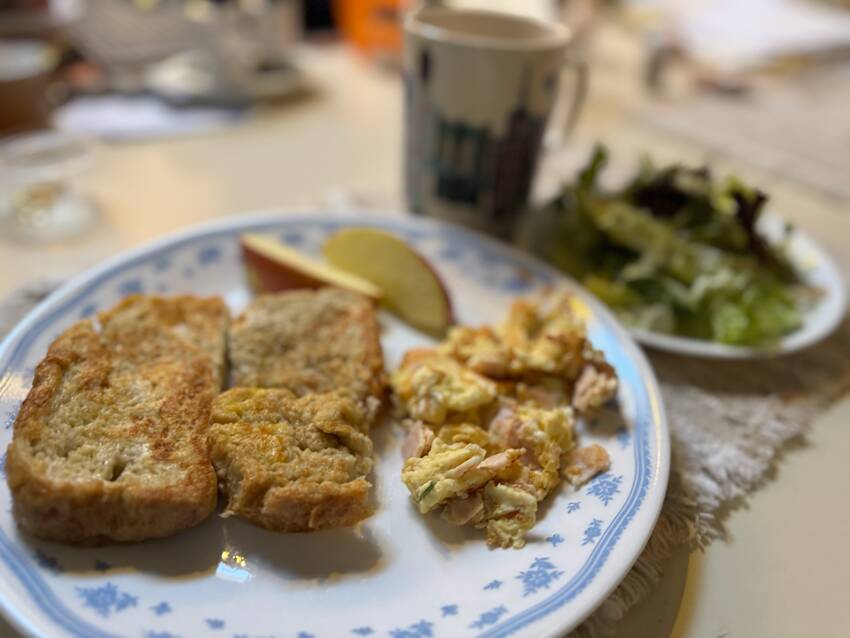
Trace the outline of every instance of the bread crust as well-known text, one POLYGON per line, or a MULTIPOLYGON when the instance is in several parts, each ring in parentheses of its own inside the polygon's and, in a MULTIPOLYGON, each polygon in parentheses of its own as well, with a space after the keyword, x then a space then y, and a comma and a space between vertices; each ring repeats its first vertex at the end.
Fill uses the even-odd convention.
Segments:
POLYGON ((219 342, 223 348, 227 316, 222 300, 182 297, 171 299, 134 296, 98 318, 99 326, 89 321, 78 322, 55 340, 36 369, 33 385, 15 421, 13 440, 8 449, 6 469, 16 521, 26 531, 40 538, 82 544, 137 541, 167 536, 200 522, 216 508, 216 477, 209 460, 206 430, 212 401, 219 388, 219 367, 225 353, 213 354, 219 342), (192 318, 191 322, 167 320, 164 316, 192 318))
POLYGON ((309 484, 289 485, 270 489, 263 500, 262 508, 250 520, 270 530, 289 532, 304 532, 353 526, 373 514, 367 498, 371 485, 366 479, 356 479, 345 484, 340 485, 328 482, 309 484))
POLYGON ((200 464, 187 475, 187 481, 179 486, 147 488, 139 485, 129 489, 95 480, 84 482, 54 481, 47 478, 31 460, 14 448, 10 448, 7 463, 10 487, 14 494, 13 514, 21 528, 39 538, 81 545, 101 545, 118 542, 136 542, 169 536, 200 523, 212 513, 216 504, 215 475, 208 463, 200 464))

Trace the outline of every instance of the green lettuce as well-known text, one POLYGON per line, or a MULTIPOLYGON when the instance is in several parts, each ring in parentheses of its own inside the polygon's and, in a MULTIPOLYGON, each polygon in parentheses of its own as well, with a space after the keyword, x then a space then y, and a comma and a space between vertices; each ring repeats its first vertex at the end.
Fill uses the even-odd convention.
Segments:
POLYGON ((758 223, 767 197, 735 178, 716 179, 707 168, 668 167, 657 168, 645 157, 635 177, 622 188, 607 192, 598 183, 607 160, 607 150, 598 146, 584 169, 545 210, 549 223, 543 256, 578 279, 630 325, 652 330, 737 345, 768 346, 802 325, 800 291, 804 286, 780 246, 772 246, 758 231, 758 223))

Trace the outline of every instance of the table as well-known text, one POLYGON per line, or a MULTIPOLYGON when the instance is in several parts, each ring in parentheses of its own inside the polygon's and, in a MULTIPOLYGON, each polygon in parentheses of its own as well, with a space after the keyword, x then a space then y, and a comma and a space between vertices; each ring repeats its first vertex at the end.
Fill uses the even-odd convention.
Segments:
POLYGON ((320 95, 251 117, 241 126, 202 136, 98 146, 95 150, 95 168, 87 180, 101 212, 95 231, 80 238, 58 244, 24 245, 0 238, 0 297, 32 278, 64 278, 115 253, 186 226, 232 214, 271 207, 313 204, 334 189, 369 189, 378 192, 396 192, 400 181, 400 111, 397 75, 372 68, 340 48, 305 51, 304 64, 310 67, 314 81, 324 89, 320 95))
MULTIPOLYGON (((21 245, 0 237, 0 296, 37 278, 63 278, 120 251, 191 224, 264 208, 310 205, 337 191, 384 195, 389 202, 397 198, 400 185, 401 85, 396 75, 368 64, 336 44, 305 52, 304 64, 324 90, 320 96, 263 113, 236 128, 205 136, 99 147, 90 185, 100 205, 101 218, 96 231, 78 240, 51 246, 21 245)), ((651 598, 630 612, 617 638, 660 636, 728 637, 845 636, 850 625, 850 554, 843 546, 850 533, 845 466, 850 454, 850 401, 844 401, 818 421, 802 448, 787 452, 774 478, 752 498, 748 507, 734 513, 729 521, 730 541, 714 543, 704 554, 681 551, 671 559, 662 582, 651 598)), ((619 35, 600 33, 602 52, 595 64, 619 66, 616 73, 597 76, 576 146, 585 149, 596 135, 604 135, 619 153, 649 148, 662 158, 700 158, 701 150, 683 140, 662 137, 646 131, 631 115, 641 88, 622 80, 634 76, 631 56, 622 54, 619 35)), ((817 236, 850 268, 850 259, 842 244, 850 235, 850 214, 845 214, 846 204, 827 199, 750 168, 725 161, 725 165, 768 184, 778 207, 805 229, 817 236)), ((1 624, 0 635, 15 635, 7 625, 1 624)))

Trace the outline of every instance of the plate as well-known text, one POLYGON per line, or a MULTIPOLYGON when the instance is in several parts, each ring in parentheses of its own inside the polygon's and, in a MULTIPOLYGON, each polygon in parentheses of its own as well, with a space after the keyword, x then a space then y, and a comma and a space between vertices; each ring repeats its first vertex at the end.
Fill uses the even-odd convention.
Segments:
MULTIPOLYGON (((579 490, 564 488, 543 502, 539 521, 522 550, 488 550, 479 531, 453 527, 436 516, 422 517, 416 512, 400 479, 402 431, 390 422, 375 427, 376 469, 373 477, 380 509, 356 531, 336 530, 305 534, 273 534, 236 519, 213 516, 197 527, 174 537, 135 545, 77 548, 36 540, 19 532, 10 513, 10 496, 4 480, 0 489, 0 599, 4 612, 22 632, 35 636, 166 638, 185 637, 308 638, 373 636, 404 638, 467 636, 560 636, 583 620, 618 584, 640 553, 656 521, 666 490, 669 462, 669 438, 657 383, 641 351, 607 311, 584 292, 550 268, 499 243, 446 224, 412 218, 313 214, 262 214, 199 228, 125 254, 79 277, 50 296, 13 331, 0 348, 0 441, 5 449, 19 404, 29 389, 34 368, 52 339, 71 324, 135 292, 221 294, 235 312, 248 302, 237 238, 245 231, 270 233, 304 253, 316 253, 328 234, 345 225, 377 226, 405 237, 432 262, 447 284, 460 320, 469 323, 492 321, 503 315, 511 299, 545 285, 560 284, 574 288, 593 343, 604 351, 622 379, 620 396, 595 424, 578 424, 583 442, 600 441, 612 455, 612 469, 579 490)), ((388 316, 381 315, 382 341, 388 366, 395 365, 406 348, 429 343, 429 339, 388 316)))
MULTIPOLYGON (((670 335, 643 329, 630 328, 631 335, 642 344, 665 351, 709 358, 734 359, 746 359, 763 358, 787 354, 807 348, 830 335, 842 320, 847 310, 847 298, 846 285, 839 269, 827 251, 808 235, 795 228, 787 238, 788 257, 798 269, 804 282, 822 292, 822 297, 814 307, 805 313, 802 326, 779 341, 775 347, 759 348, 730 345, 692 338, 670 335)), ((785 222, 777 215, 765 215, 759 228, 771 242, 779 243, 785 239, 785 222)))

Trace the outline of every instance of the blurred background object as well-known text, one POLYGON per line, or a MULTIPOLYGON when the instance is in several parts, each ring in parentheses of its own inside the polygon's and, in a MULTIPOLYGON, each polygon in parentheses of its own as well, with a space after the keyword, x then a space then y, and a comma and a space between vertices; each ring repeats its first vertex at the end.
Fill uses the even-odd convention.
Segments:
POLYGON ((56 104, 56 123, 64 129, 120 139, 208 130, 235 123, 248 107, 309 94, 313 88, 296 61, 295 49, 303 34, 302 1, 293 0, 0 0, 0 89, 14 98, 3 99, 3 120, 20 119, 25 111, 29 121, 14 125, 0 123, 5 132, 45 127, 48 101, 56 104), (31 39, 26 44, 17 40, 25 35, 31 39))
POLYGON ((121 141, 213 132, 248 122, 306 96, 335 91, 334 80, 320 80, 328 68, 321 51, 344 42, 363 64, 400 69, 401 18, 412 8, 426 4, 503 11, 567 23, 574 34, 575 56, 590 60, 592 82, 613 92, 599 112, 617 112, 667 134, 693 140, 716 153, 741 158, 780 174, 791 175, 831 194, 849 195, 850 185, 844 177, 850 132, 850 118, 843 117, 850 95, 846 62, 850 47, 850 14, 839 3, 822 0, 755 0, 740 5, 729 0, 701 0, 685 3, 666 0, 371 0, 0 0, 0 135, 53 126, 64 131, 121 141))
MULTIPOLYGON (((52 5, 57 0, 0 0, 0 38, 43 38, 56 34, 57 30, 61 28, 63 21, 63 12, 55 11, 52 5)), ((61 0, 66 2, 75 0, 61 0)))
POLYGON ((850 97, 846 59, 850 53, 850 14, 839 3, 815 0, 754 0, 741 6, 728 0, 701 0, 685 3, 666 0, 329 0, 0 0, 0 135, 53 126, 65 132, 121 141, 213 132, 252 122, 307 96, 336 91, 323 50, 356 52, 356 63, 400 70, 401 20, 407 11, 429 3, 464 9, 484 8, 566 23, 574 34, 575 57, 589 60, 596 94, 611 92, 597 109, 597 118, 618 114, 668 135, 695 141, 717 154, 740 158, 776 173, 794 177, 833 195, 850 195, 850 185, 844 177, 850 133, 850 118, 843 117, 850 97))
MULTIPOLYGON (((147 89, 169 101, 241 104, 275 95, 275 73, 285 76, 295 71, 287 61, 300 34, 300 4, 294 0, 244 0, 240 1, 172 0, 99 0, 85 3, 79 17, 69 27, 74 43, 86 58, 105 69, 113 88, 120 91, 137 92, 147 89)), ((292 84, 287 78, 278 88, 285 90, 292 84)))
POLYGON ((3 234, 20 240, 35 241, 66 239, 79 234, 88 229, 94 220, 94 206, 83 190, 80 177, 91 168, 91 153, 85 140, 56 132, 39 132, 13 137, 0 146, 0 223, 3 227, 3 234))
POLYGON ((11 40, 0 40, 0 135, 14 133, 47 127, 49 123, 48 93, 51 75, 57 62, 55 52, 48 44, 34 40, 11 40))
POLYGON ((301 35, 301 8, 297 0, 244 0, 240 1, 166 0, 128 2, 124 0, 101 0, 85 3, 79 17, 69 27, 71 38, 83 58, 99 72, 105 81, 92 84, 76 84, 76 93, 87 98, 70 104, 58 114, 60 127, 124 140, 130 137, 205 131, 236 122, 243 109, 263 102, 293 96, 309 90, 308 83, 293 59, 293 48, 301 35))
POLYGON ((661 40, 673 41, 695 62, 724 72, 744 72, 807 59, 813 61, 837 56, 846 57, 850 50, 850 14, 842 9, 804 0, 749 0, 743 3, 732 0, 701 0, 684 3, 673 0, 629 0, 625 6, 635 16, 642 15, 647 26, 653 24, 661 40))
POLYGON ((745 3, 717 0, 681 3, 670 0, 628 0, 617 13, 620 24, 627 28, 616 37, 638 36, 644 50, 643 76, 650 97, 634 109, 633 118, 663 133, 695 143, 713 154, 734 158, 806 184, 833 197, 850 198, 850 183, 846 179, 846 167, 850 154, 850 119, 847 115, 850 98, 850 12, 834 3, 800 0, 754 0, 745 3))
POLYGON ((341 34, 359 50, 370 55, 392 57, 400 54, 402 44, 401 19, 403 11, 414 3, 409 0, 333 0, 333 15, 341 34))

